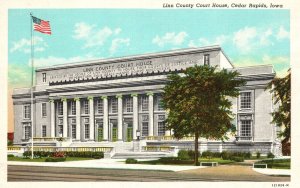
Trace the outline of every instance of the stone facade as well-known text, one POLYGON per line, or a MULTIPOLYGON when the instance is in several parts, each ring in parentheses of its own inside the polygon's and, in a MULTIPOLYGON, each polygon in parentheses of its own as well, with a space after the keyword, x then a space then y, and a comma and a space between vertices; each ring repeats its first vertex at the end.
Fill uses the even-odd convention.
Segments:
POLYGON ((156 139, 167 136, 171 136, 172 131, 165 129, 164 121, 167 116, 166 111, 160 106, 161 93, 167 80, 167 75, 171 72, 180 72, 188 67, 206 64, 223 69, 236 70, 240 72, 242 78, 247 80, 246 86, 242 87, 240 97, 232 99, 232 111, 237 115, 233 123, 237 126, 237 133, 225 143, 213 142, 200 142, 200 149, 218 151, 222 150, 243 151, 261 151, 265 153, 270 151, 275 152, 274 144, 277 148, 276 126, 271 124, 271 113, 273 109, 272 96, 269 91, 265 91, 266 84, 274 78, 275 74, 272 65, 235 68, 218 45, 200 48, 195 48, 151 54, 102 60, 83 62, 40 68, 36 70, 36 84, 33 88, 33 109, 31 109, 31 88, 15 89, 13 94, 15 123, 15 133, 14 144, 20 144, 28 142, 31 135, 31 125, 33 129, 33 137, 66 137, 71 138, 73 142, 112 142, 116 141, 125 142, 136 140, 139 133, 141 139, 155 139, 157 140, 148 144, 160 144, 177 145, 181 148, 192 148, 193 143, 184 141, 164 143, 156 139))

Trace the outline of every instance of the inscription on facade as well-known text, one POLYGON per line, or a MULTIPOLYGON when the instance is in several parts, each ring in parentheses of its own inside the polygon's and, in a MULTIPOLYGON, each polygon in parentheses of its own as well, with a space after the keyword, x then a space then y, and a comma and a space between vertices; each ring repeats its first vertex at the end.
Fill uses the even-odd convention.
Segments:
POLYGON ((184 69, 186 68, 200 63, 200 60, 188 60, 180 60, 169 62, 165 62, 150 60, 140 61, 126 62, 110 64, 104 64, 96 65, 80 68, 72 68, 67 71, 61 71, 53 72, 50 76, 50 82, 71 81, 90 79, 105 78, 126 76, 133 75, 138 75, 150 73, 167 72, 184 69))

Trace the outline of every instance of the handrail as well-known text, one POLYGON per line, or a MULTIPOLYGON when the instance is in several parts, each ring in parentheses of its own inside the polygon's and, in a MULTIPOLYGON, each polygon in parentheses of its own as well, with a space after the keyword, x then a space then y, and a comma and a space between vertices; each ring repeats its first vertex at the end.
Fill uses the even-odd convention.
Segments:
MULTIPOLYGON (((177 139, 173 136, 149 136, 145 137, 145 140, 161 140, 159 141, 164 140, 176 141, 179 139, 177 139)), ((188 137, 184 137, 178 140, 185 141, 195 140, 195 137, 193 136, 186 136, 188 137)))

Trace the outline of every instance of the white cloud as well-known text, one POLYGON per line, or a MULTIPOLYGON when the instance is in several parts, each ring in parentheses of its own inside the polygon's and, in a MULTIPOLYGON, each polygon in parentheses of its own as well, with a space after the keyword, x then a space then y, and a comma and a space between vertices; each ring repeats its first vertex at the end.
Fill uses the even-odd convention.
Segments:
POLYGON ((271 37, 273 33, 271 28, 270 28, 264 32, 260 35, 260 44, 264 46, 267 46, 272 45, 274 44, 270 41, 270 37, 271 37))
POLYGON ((185 38, 189 35, 185 32, 180 32, 177 34, 174 32, 168 32, 167 34, 166 32, 164 36, 159 36, 157 35, 154 39, 153 37, 152 43, 156 44, 161 47, 162 47, 167 44, 176 45, 181 45, 185 40, 185 38))
POLYGON ((89 25, 83 22, 80 22, 75 24, 75 28, 74 33, 76 33, 72 36, 75 38, 78 39, 88 38, 90 36, 92 29, 96 26, 94 25, 89 25))
POLYGON ((278 34, 277 32, 276 38, 279 40, 281 40, 289 38, 289 32, 286 30, 285 29, 282 25, 279 29, 278 34))
POLYGON ((261 59, 257 60, 252 58, 242 57, 234 61, 234 65, 237 67, 253 66, 258 65, 264 65, 271 64, 273 65, 276 72, 276 74, 278 77, 282 77, 286 75, 288 68, 289 70, 290 64, 290 58, 287 56, 276 56, 264 55, 261 59))
MULTIPOLYGON (((13 46, 10 48, 10 52, 12 53, 17 51, 25 53, 30 53, 31 51, 31 39, 27 39, 23 38, 16 42, 13 42, 13 46)), ((47 46, 48 48, 48 46, 44 40, 43 38, 37 36, 33 38, 34 50, 35 52, 39 52, 44 51, 47 46)))
POLYGON ((110 53, 112 54, 116 52, 117 49, 121 46, 129 46, 130 42, 130 39, 128 38, 125 39, 121 38, 117 38, 112 40, 112 44, 110 49, 110 53))
POLYGON ((122 30, 121 28, 117 28, 113 29, 109 27, 106 26, 102 28, 97 28, 97 26, 95 25, 90 25, 86 23, 82 22, 78 23, 76 23, 75 26, 73 38, 84 41, 83 49, 84 48, 89 48, 94 47, 103 46, 104 44, 110 37, 119 35, 120 34, 122 30))
POLYGON ((233 34, 233 43, 240 51, 245 53, 251 51, 253 47, 253 39, 255 39, 257 35, 257 31, 255 27, 246 27, 242 29, 241 29, 233 34))
POLYGON ((263 65, 264 64, 274 64, 272 65, 281 64, 288 64, 289 66, 289 59, 290 61, 289 57, 285 56, 274 56, 264 55, 262 58, 263 65))
POLYGON ((120 33, 122 31, 121 28, 117 28, 114 30, 114 34, 116 34, 116 35, 120 33))
POLYGON ((194 41, 195 40, 190 40, 189 44, 187 45, 190 47, 206 46, 217 45, 223 45, 226 41, 227 43, 228 38, 229 37, 225 35, 221 35, 219 36, 218 36, 212 40, 209 40, 205 38, 199 38, 198 40, 194 41))

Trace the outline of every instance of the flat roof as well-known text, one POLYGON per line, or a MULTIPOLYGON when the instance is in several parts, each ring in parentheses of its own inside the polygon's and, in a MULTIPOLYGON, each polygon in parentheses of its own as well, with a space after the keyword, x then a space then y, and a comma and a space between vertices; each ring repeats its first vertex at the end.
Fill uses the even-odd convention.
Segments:
POLYGON ((41 67, 36 69, 36 72, 51 70, 59 69, 62 68, 66 68, 79 67, 93 65, 101 63, 101 64, 112 63, 129 61, 138 60, 142 60, 146 59, 164 57, 176 55, 182 55, 205 52, 214 51, 218 50, 222 52, 229 62, 232 64, 229 59, 223 51, 219 45, 211 45, 213 46, 208 46, 196 48, 188 48, 172 50, 160 52, 151 53, 147 53, 139 55, 125 56, 113 58, 103 59, 98 59, 86 61, 73 62, 64 64, 48 66, 46 67, 41 67))

